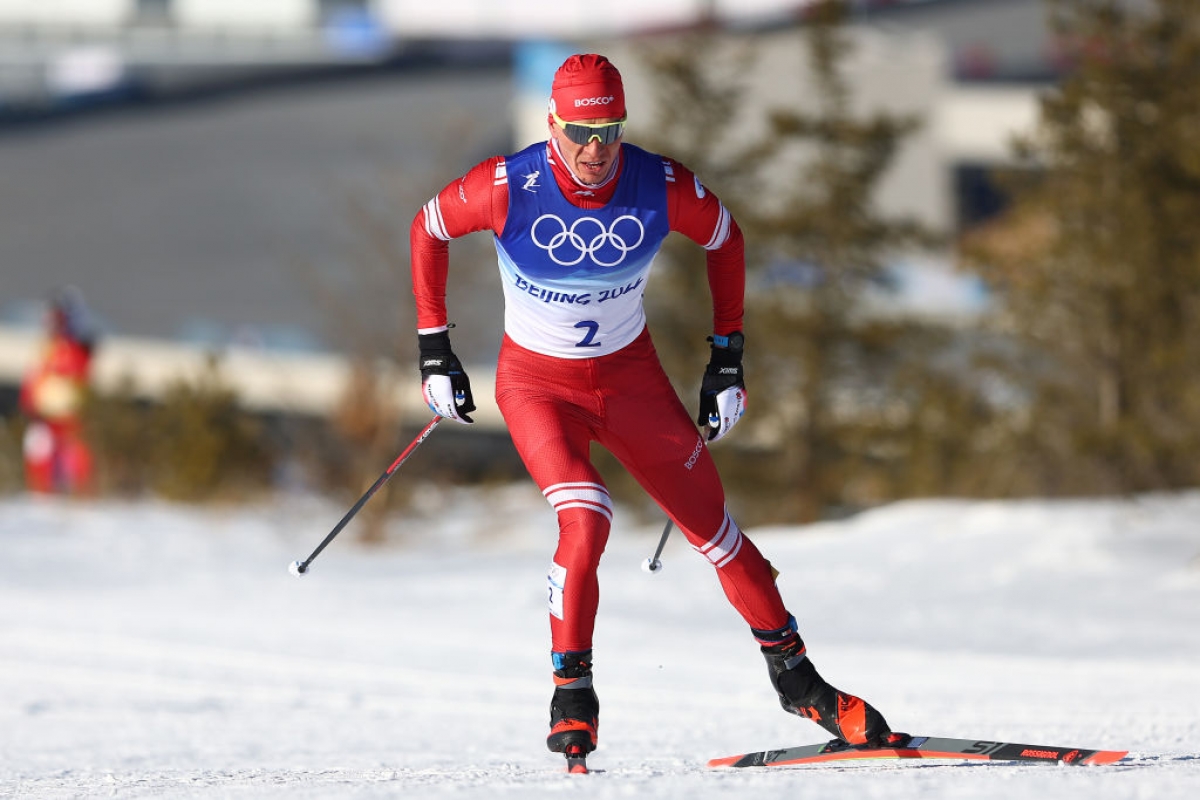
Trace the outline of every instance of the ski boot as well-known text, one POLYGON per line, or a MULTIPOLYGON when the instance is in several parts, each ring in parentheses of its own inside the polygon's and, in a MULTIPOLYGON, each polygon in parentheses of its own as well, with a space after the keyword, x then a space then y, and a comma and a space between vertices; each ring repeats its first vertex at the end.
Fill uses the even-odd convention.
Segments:
POLYGON ((837 690, 820 676, 806 654, 804 643, 793 627, 779 631, 754 631, 762 644, 761 650, 767 662, 770 679, 784 710, 812 720, 839 740, 853 746, 898 746, 909 737, 904 734, 893 733, 882 715, 872 706, 858 697, 837 690), (774 634, 786 634, 777 641, 768 644, 774 634))
POLYGON ((591 651, 582 652, 553 653, 555 690, 550 707, 550 732, 546 740, 549 751, 563 753, 567 761, 567 771, 573 773, 587 773, 586 756, 596 748, 597 740, 599 702, 592 685, 591 651))

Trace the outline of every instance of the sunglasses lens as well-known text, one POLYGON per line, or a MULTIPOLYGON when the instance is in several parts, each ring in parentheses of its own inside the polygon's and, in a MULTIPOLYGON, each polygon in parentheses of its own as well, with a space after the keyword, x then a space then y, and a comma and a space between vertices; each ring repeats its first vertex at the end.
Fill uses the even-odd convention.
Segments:
POLYGON ((611 144, 615 142, 623 135, 624 123, 616 123, 601 130, 601 140, 602 144, 611 144))
POLYGON ((564 132, 571 141, 578 145, 585 146, 594 138, 598 139, 602 145, 612 144, 622 136, 624 123, 619 122, 601 126, 592 126, 570 123, 563 125, 564 132))

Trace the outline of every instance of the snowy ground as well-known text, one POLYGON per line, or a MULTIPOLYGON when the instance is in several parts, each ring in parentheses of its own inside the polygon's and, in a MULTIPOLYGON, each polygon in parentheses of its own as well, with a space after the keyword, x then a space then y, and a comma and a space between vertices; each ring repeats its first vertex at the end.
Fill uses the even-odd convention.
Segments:
POLYGON ((657 577, 638 569, 655 545, 659 525, 636 527, 620 515, 604 565, 595 673, 602 704, 601 744, 590 776, 568 776, 544 746, 550 685, 544 577, 552 548, 553 517, 530 486, 430 498, 430 511, 398 522, 393 545, 370 549, 354 543, 352 526, 300 580, 287 573, 288 562, 306 556, 344 512, 344 506, 289 500, 269 508, 213 511, 154 504, 76 503, 16 498, 0 501, 0 797, 443 798, 732 798, 737 797, 906 798, 1191 798, 1200 786, 1200 492, 1120 501, 992 503, 935 501, 898 504, 837 524, 749 532, 773 563, 817 665, 833 682, 872 700, 897 728, 916 733, 1131 750, 1121 765, 1089 768, 979 763, 877 763, 767 770, 708 770, 708 757, 824 740, 817 726, 779 711, 754 644, 721 595, 710 567, 675 535, 657 577))

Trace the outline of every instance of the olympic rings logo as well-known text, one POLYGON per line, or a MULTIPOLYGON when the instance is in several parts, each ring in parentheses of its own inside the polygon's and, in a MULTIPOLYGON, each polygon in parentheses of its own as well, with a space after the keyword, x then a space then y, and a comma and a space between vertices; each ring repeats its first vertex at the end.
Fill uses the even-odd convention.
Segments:
POLYGON ((646 234, 641 221, 632 215, 623 215, 614 219, 607 228, 600 220, 592 217, 582 217, 574 221, 569 228, 563 219, 554 214, 544 214, 534 221, 530 232, 533 243, 539 248, 545 250, 554 262, 562 266, 575 266, 588 257, 596 264, 602 267, 613 267, 621 264, 629 253, 641 245, 646 234), (633 229, 626 223, 619 232, 618 228, 625 220, 636 226, 636 241, 628 242, 625 236, 633 234, 633 229), (549 227, 553 232, 545 242, 539 236, 539 225, 544 235, 549 227), (603 250, 605 258, 600 258, 603 250))

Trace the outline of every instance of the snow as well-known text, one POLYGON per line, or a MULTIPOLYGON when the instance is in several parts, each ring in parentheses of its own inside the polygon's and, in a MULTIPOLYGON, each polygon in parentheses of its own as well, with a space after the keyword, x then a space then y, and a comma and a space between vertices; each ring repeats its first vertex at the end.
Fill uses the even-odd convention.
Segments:
POLYGON ((566 776, 559 757, 544 751, 550 683, 544 580, 555 538, 552 514, 531 485, 482 490, 421 490, 421 506, 393 523, 388 545, 369 547, 356 541, 354 523, 297 579, 287 564, 310 553, 350 504, 286 496, 260 507, 221 508, 9 497, 0 506, 0 797, 365 798, 730 798, 734 797, 905 798, 1179 798, 1195 796, 1200 768, 1200 491, 1109 500, 997 502, 933 500, 895 504, 836 523, 748 531, 781 572, 780 584, 818 666, 831 681, 874 702, 896 728, 916 733, 1132 751, 1118 766, 1089 768, 966 762, 880 762, 766 770, 710 770, 709 757, 825 740, 817 726, 779 711, 755 645, 723 597, 709 566, 673 533, 656 576, 638 568, 654 549, 662 524, 620 511, 602 569, 601 614, 596 637, 596 681, 602 704, 601 744, 589 776, 566 776))

